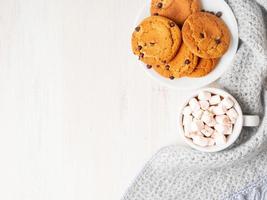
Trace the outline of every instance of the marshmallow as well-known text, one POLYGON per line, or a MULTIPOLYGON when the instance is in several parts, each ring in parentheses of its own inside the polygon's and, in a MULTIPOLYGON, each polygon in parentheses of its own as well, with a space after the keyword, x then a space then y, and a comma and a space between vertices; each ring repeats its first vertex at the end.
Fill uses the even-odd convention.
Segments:
POLYGON ((190 126, 191 130, 191 131, 195 132, 200 131, 204 128, 204 123, 202 121, 198 120, 194 120, 191 124, 191 128, 190 126))
POLYGON ((186 106, 183 110, 183 115, 190 115, 192 112, 192 110, 190 106, 186 106))
POLYGON ((208 111, 204 111, 203 116, 202 114, 201 120, 206 123, 206 124, 211 122, 214 118, 213 119, 213 114, 212 113, 208 111))
POLYGON ((198 112, 193 112, 192 115, 197 119, 201 119, 201 118, 203 114, 203 110, 199 109, 201 110, 196 111, 198 112))
POLYGON ((190 115, 184 115, 183 118, 183 125, 190 125, 192 123, 193 119, 194 118, 190 115))
POLYGON ((204 137, 204 135, 200 132, 195 132, 196 135, 204 137))
POLYGON ((226 125, 220 124, 216 124, 214 127, 217 132, 222 134, 229 135, 231 134, 232 130, 232 125, 226 125))
POLYGON ((232 123, 236 123, 235 122, 238 117, 238 114, 234 108, 232 108, 226 112, 227 115, 230 119, 232 123))
POLYGON ((201 133, 207 137, 210 137, 213 133, 214 131, 215 130, 210 127, 206 125, 205 124, 204 129, 201 130, 201 133))
POLYGON ((189 106, 190 106, 193 112, 197 112, 200 108, 199 102, 198 102, 196 98, 192 98, 189 102, 189 106))
POLYGON ((228 125, 228 129, 227 129, 225 133, 224 131, 224 135, 231 135, 233 131, 233 127, 232 124, 230 125, 228 125))
POLYGON ((202 128, 201 133, 207 137, 210 137, 212 135, 205 129, 203 129, 202 128))
POLYGON ((199 93, 198 98, 200 100, 210 100, 211 96, 211 93, 209 92, 203 91, 199 93))
POLYGON ((220 133, 224 133, 226 131, 227 127, 224 125, 220 124, 216 124, 214 127, 216 131, 220 133))
POLYGON ((190 127, 186 126, 184 126, 184 133, 185 137, 192 138, 192 133, 190 131, 190 127))
POLYGON ((212 121, 210 121, 209 123, 205 123, 210 127, 214 127, 216 125, 216 121, 213 117, 212 121))
POLYGON ((191 130, 190 126, 184 126, 184 133, 185 137, 190 138, 192 138, 196 136, 202 136, 203 138, 203 134, 200 132, 195 132, 191 130))
POLYGON ((227 125, 227 124, 231 124, 231 122, 230 118, 226 115, 217 115, 215 118, 216 122, 220 124, 227 125))
POLYGON ((212 138, 207 138, 208 142, 208 146, 214 146, 215 144, 215 140, 212 138))
POLYGON ((209 142, 210 141, 206 138, 202 136, 197 135, 193 137, 193 143, 202 147, 204 147, 208 146, 209 142))
POLYGON ((199 132, 187 132, 189 133, 185 133, 185 136, 192 139, 194 137, 199 136, 203 137, 203 134, 199 132))
POLYGON ((226 136, 220 133, 216 132, 214 134, 214 139, 217 146, 224 146, 227 142, 227 138, 225 137, 226 136))
POLYGON ((215 105, 220 103, 221 101, 221 99, 219 95, 215 95, 211 97, 209 101, 210 103, 210 105, 215 105))
POLYGON ((222 103, 223 106, 227 109, 229 109, 233 107, 234 103, 230 98, 231 97, 227 97, 223 99, 221 103, 222 103))
POLYGON ((209 110, 212 114, 213 113, 213 109, 217 106, 211 106, 208 108, 208 112, 209 110))
POLYGON ((214 107, 213 110, 212 110, 215 115, 222 115, 226 113, 227 111, 227 110, 224 106, 220 104, 220 105, 214 107))
POLYGON ((191 135, 192 131, 191 128, 191 123, 187 123, 189 124, 185 124, 184 127, 184 135, 187 137, 191 138, 192 137, 191 135))
POLYGON ((205 100, 201 100, 203 101, 199 101, 200 106, 202 110, 208 110, 209 106, 209 102, 205 100))

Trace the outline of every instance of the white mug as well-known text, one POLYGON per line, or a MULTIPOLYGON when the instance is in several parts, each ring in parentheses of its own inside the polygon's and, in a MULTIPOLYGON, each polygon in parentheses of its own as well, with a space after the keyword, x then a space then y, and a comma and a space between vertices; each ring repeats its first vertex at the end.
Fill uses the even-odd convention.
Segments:
POLYGON ((195 92, 191 95, 190 96, 181 107, 180 109, 178 122, 179 124, 179 132, 185 142, 193 148, 204 152, 217 152, 225 149, 232 145, 236 140, 239 136, 243 127, 255 127, 259 125, 260 121, 259 116, 255 115, 243 115, 242 109, 241 109, 240 105, 234 97, 227 92, 221 89, 213 88, 204 88, 195 92), (230 97, 234 104, 233 108, 237 111, 238 115, 238 117, 233 127, 232 134, 227 137, 227 141, 225 145, 221 146, 213 145, 215 146, 202 147, 197 145, 193 143, 192 139, 185 137, 184 131, 184 127, 182 122, 183 118, 183 114, 182 114, 184 107, 188 105, 190 99, 197 97, 200 92, 203 92, 201 91, 206 91, 211 93, 213 94, 217 94, 225 98, 226 97, 230 97))

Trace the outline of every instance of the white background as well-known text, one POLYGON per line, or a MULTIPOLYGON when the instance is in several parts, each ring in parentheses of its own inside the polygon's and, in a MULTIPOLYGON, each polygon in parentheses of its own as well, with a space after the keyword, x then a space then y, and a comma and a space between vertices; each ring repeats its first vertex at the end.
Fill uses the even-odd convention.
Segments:
POLYGON ((160 148, 169 144, 182 143, 177 132, 177 108, 189 92, 183 92, 167 88, 150 79, 139 66, 136 58, 131 54, 130 41, 134 20, 146 0, 0 0, 0 135, 0 199, 7 200, 115 200, 120 199, 125 190, 147 160, 160 148))

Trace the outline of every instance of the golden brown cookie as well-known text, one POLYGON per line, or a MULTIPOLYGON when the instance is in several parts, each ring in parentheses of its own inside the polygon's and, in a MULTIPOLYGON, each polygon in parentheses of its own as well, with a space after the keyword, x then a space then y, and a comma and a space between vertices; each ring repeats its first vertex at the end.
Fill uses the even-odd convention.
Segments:
POLYGON ((230 42, 230 33, 226 25, 223 20, 209 13, 203 12, 196 12, 188 17, 183 26, 182 31, 182 36, 184 42, 192 52, 202 58, 217 58, 222 56, 227 50, 229 46, 230 42))
POLYGON ((134 32, 132 35, 132 49, 135 55, 139 56, 140 60, 147 64, 151 65, 155 65, 169 62, 176 54, 179 47, 181 43, 181 33, 179 27, 172 21, 166 18, 159 16, 152 16, 143 20, 140 25, 136 27, 134 32))
POLYGON ((150 9, 151 15, 158 15, 166 17, 173 20, 175 22, 179 25, 181 26, 187 18, 190 15, 195 12, 200 11, 200 1, 198 0, 152 0, 151 3, 151 7, 150 9))
POLYGON ((177 54, 173 60, 166 64, 158 65, 153 66, 153 69, 159 73, 161 75, 165 77, 167 77, 171 79, 178 78, 185 76, 186 76, 191 73, 195 68, 198 62, 198 57, 191 52, 189 50, 186 46, 187 45, 182 44, 177 54))
POLYGON ((195 68, 193 72, 186 76, 191 77, 201 77, 206 75, 212 71, 215 67, 218 62, 218 59, 207 59, 201 58, 199 61, 199 62, 195 68))

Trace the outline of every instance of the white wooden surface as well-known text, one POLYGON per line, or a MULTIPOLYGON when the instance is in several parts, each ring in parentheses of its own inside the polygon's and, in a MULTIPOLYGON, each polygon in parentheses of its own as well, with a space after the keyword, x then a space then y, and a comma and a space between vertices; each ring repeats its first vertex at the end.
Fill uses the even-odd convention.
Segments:
POLYGON ((183 99, 189 92, 182 92, 167 88, 149 79, 137 63, 130 50, 130 40, 134 19, 145 1, 141 0, 132 1, 128 0, 0 0, 0 135, 0 199, 7 200, 89 200, 115 200, 120 198, 127 187, 146 161, 160 148, 169 144, 182 143, 177 133, 177 109, 183 99))

